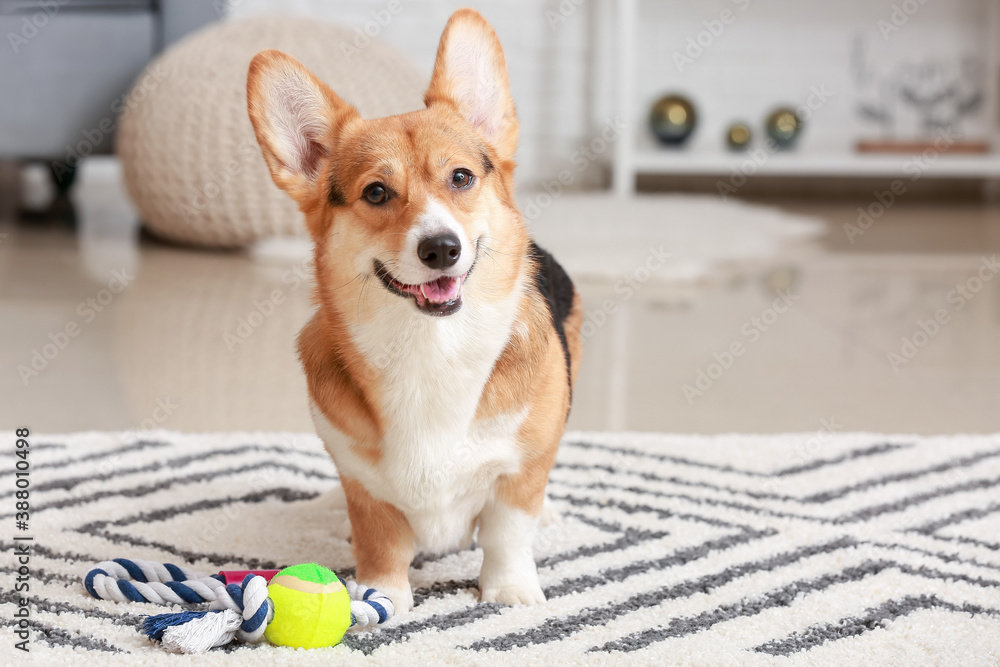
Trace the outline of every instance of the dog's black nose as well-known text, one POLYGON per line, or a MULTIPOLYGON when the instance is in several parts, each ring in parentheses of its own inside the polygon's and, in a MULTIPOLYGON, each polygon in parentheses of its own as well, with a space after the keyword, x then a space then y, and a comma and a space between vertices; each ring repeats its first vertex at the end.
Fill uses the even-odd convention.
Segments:
POLYGON ((452 266, 457 263, 461 255, 461 243, 458 236, 451 232, 423 239, 418 246, 417 253, 422 263, 433 269, 444 269, 452 266))

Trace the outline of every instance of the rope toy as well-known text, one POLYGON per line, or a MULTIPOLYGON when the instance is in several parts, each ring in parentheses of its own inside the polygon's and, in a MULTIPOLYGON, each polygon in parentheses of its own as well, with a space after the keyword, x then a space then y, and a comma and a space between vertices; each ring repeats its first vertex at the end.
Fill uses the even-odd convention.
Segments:
POLYGON ((147 602, 164 605, 182 605, 209 604, 208 609, 150 616, 144 619, 142 632, 171 651, 181 653, 200 653, 238 639, 245 642, 259 642, 264 638, 277 645, 304 648, 338 645, 348 628, 370 629, 389 620, 395 612, 391 600, 377 591, 339 578, 333 571, 313 563, 291 566, 283 570, 227 571, 209 575, 171 564, 119 558, 97 564, 84 578, 84 587, 93 598, 118 602, 147 602))

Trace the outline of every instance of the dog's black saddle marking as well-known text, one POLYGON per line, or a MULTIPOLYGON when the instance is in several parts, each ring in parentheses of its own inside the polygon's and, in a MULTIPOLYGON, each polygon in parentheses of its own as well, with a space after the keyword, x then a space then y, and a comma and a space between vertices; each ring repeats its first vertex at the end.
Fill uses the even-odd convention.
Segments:
POLYGON ((535 276, 536 287, 547 302, 553 325, 559 338, 564 354, 566 363, 567 381, 571 384, 570 368, 571 360, 565 330, 565 322, 572 309, 574 296, 574 286, 571 279, 563 268, 550 253, 542 249, 532 241, 529 250, 529 254, 538 266, 535 276))

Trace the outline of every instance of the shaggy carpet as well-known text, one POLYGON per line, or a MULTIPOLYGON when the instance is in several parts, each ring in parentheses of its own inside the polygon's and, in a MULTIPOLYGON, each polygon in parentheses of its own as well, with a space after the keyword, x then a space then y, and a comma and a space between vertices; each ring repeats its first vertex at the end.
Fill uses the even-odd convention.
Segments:
POLYGON ((789 212, 780 208, 731 199, 725 202, 717 196, 680 194, 644 195, 625 200, 614 195, 566 193, 554 200, 535 217, 532 213, 532 203, 548 194, 524 194, 519 201, 534 239, 544 248, 552 252, 576 281, 614 281, 626 275, 635 276, 639 281, 680 286, 709 282, 726 283, 735 269, 773 260, 790 246, 814 240, 826 233, 826 225, 818 218, 789 212), (660 266, 655 250, 671 255, 660 266), (647 274, 635 273, 642 266, 652 269, 647 274))
POLYGON ((351 577, 353 565, 342 513, 333 501, 337 473, 315 436, 295 434, 89 434, 30 438, 31 517, 27 530, 16 531, 12 449, 6 448, 0 507, 5 574, 0 622, 0 664, 13 664, 29 657, 16 650, 13 537, 33 536, 30 559, 30 657, 39 664, 334 664, 360 662, 406 665, 493 663, 528 665, 625 663, 733 665, 844 664, 1000 664, 1000 436, 890 437, 863 434, 693 437, 638 434, 567 434, 548 491, 558 516, 542 529, 535 551, 546 603, 531 607, 507 607, 477 602, 476 578, 482 556, 478 549, 418 557, 410 569, 417 607, 375 632, 349 634, 338 647, 309 651, 238 645, 195 658, 168 654, 136 631, 142 615, 164 611, 150 604, 101 602, 88 597, 80 580, 93 563, 117 557, 173 562, 205 571, 317 561, 351 577))

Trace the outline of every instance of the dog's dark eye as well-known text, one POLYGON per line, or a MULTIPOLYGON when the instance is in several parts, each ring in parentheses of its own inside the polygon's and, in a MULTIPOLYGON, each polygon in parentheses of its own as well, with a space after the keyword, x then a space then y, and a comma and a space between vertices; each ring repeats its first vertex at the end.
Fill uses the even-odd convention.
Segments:
POLYGON ((452 175, 452 186, 456 188, 463 189, 468 187, 472 184, 474 177, 472 173, 465 169, 456 169, 452 175))
POLYGON ((388 189, 382 183, 373 183, 366 187, 363 194, 366 200, 371 204, 378 205, 385 203, 389 197, 388 189))

